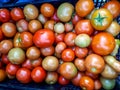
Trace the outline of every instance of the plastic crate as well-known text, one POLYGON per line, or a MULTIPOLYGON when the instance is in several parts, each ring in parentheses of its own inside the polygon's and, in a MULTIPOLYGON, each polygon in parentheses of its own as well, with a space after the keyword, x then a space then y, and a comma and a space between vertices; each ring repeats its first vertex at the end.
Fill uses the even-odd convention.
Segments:
MULTIPOLYGON (((5 82, 0 83, 0 90, 81 90, 80 87, 77 87, 71 84, 64 86, 60 85, 57 83, 53 85, 49 85, 43 82, 44 83, 36 83, 32 82, 28 84, 23 84, 18 81, 15 79, 11 80, 9 79, 7 80, 3 81, 5 82)), ((0 8, 4 8, 3 7, 11 9, 11 8, 16 7, 22 7, 27 4, 29 3, 37 5, 39 7, 42 3, 47 2, 52 3, 55 7, 60 5, 61 3, 65 2, 69 2, 73 4, 74 6, 75 4, 78 0, 0 0, 0 8)), ((102 6, 103 5, 105 5, 103 4, 107 2, 110 0, 93 0, 96 8, 98 8, 102 6)), ((116 85, 114 89, 115 90, 120 90, 120 76, 118 76, 118 78, 116 80, 116 85)), ((119 51, 117 55, 116 56, 119 61, 120 61, 120 49, 119 47, 119 51)), ((119 24, 120 24, 120 16, 116 19, 119 24)), ((120 34, 115 37, 118 39, 120 39, 120 34)))

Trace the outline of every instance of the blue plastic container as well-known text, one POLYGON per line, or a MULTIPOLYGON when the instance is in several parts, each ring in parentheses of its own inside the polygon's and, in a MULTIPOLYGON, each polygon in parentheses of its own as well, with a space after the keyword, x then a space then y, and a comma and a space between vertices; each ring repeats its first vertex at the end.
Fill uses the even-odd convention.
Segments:
MULTIPOLYGON (((81 90, 80 87, 77 87, 71 84, 64 86, 60 85, 57 83, 53 85, 49 85, 43 82, 44 83, 39 83, 39 84, 32 82, 28 84, 22 84, 18 81, 15 79, 11 80, 7 80, 1 83, 0 84, 0 90, 81 90)), ((69 2, 73 4, 74 6, 75 4, 78 0, 0 0, 0 8, 4 8, 2 7, 9 8, 18 7, 22 7, 27 4, 29 3, 37 5, 39 7, 42 3, 47 2, 51 3, 56 7, 60 5, 61 3, 65 2, 69 2)), ((93 0, 95 5, 95 7, 99 8, 100 7, 103 5, 105 5, 103 4, 107 2, 110 0, 93 0)), ((116 80, 116 88, 115 86, 114 90, 120 90, 120 76, 118 76, 118 78, 116 80)), ((119 47, 119 51, 117 55, 117 59, 120 60, 120 49, 119 47)), ((119 24, 120 24, 120 16, 116 19, 119 24)), ((116 35, 116 38, 120 39, 120 33, 117 37, 116 35)))

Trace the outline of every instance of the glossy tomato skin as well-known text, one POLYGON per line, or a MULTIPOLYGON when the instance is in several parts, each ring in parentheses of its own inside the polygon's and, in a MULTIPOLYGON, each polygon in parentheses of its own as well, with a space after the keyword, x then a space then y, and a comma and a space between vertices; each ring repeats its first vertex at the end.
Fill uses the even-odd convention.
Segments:
POLYGON ((87 76, 83 76, 82 78, 81 76, 80 83, 79 84, 82 89, 85 90, 83 89, 88 90, 94 90, 94 82, 92 78, 91 80, 91 78, 87 76))
POLYGON ((87 20, 82 20, 78 21, 76 25, 75 26, 75 31, 77 34, 81 34, 84 33, 90 35, 92 34, 94 30, 91 24, 90 20, 85 19, 87 20))
POLYGON ((24 16, 23 12, 21 8, 13 8, 10 13, 11 17, 14 21, 19 21, 19 20, 24 18, 24 16))
POLYGON ((2 29, 1 31, 1 26, 0 28, 0 41, 3 40, 4 35, 3 34, 2 29))
POLYGON ((35 33, 33 37, 33 41, 36 46, 41 48, 45 47, 49 47, 49 46, 53 45, 55 38, 54 32, 48 29, 41 29, 39 30, 35 33))
POLYGON ((6 54, 2 54, 2 58, 1 56, 2 60, 2 62, 5 64, 9 64, 10 62, 8 58, 8 55, 6 54))
POLYGON ((67 79, 60 75, 58 78, 58 83, 61 85, 66 85, 70 83, 70 80, 67 79))
POLYGON ((31 76, 34 82, 38 83, 42 82, 45 78, 46 76, 46 72, 43 68, 39 66, 39 67, 34 68, 31 73, 31 76))
POLYGON ((30 59, 26 59, 22 64, 23 69, 24 68, 28 68, 26 69, 32 70, 33 68, 32 63, 31 65, 31 60, 30 59))
POLYGON ((115 40, 113 36, 111 36, 113 35, 106 32, 102 32, 97 34, 93 37, 91 44, 92 48, 92 49, 94 52, 100 55, 106 55, 110 54, 113 50, 115 46, 115 40))
POLYGON ((24 83, 29 83, 31 80, 31 71, 29 69, 25 68, 22 68, 18 69, 18 70, 16 74, 16 77, 19 82, 24 83))
POLYGON ((75 9, 77 13, 80 17, 84 17, 88 15, 93 9, 94 8, 94 4, 93 0, 78 0, 78 1, 75 6, 75 9))
POLYGON ((10 11, 8 9, 4 8, 2 9, 0 9, 0 22, 3 22, 4 23, 9 21, 10 19, 10 11))
POLYGON ((119 10, 120 12, 120 4, 117 0, 115 1, 110 1, 104 4, 103 7, 103 8, 107 8, 111 13, 113 16, 113 18, 115 18, 120 14, 119 10))
POLYGON ((9 63, 8 65, 7 63, 6 70, 7 74, 14 76, 15 76, 17 71, 20 67, 19 65, 14 65, 16 64, 9 63))
POLYGON ((104 8, 100 8, 100 9, 95 10, 91 17, 91 23, 92 25, 96 30, 103 31, 108 28, 111 23, 113 20, 113 16, 108 9, 104 8))
POLYGON ((64 41, 65 33, 60 33, 62 34, 55 33, 55 43, 62 42, 64 41))

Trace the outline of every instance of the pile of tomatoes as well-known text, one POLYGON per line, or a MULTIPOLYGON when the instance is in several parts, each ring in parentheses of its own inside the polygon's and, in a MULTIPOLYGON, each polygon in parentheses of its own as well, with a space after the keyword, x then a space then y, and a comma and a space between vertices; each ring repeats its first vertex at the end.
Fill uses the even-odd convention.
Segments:
POLYGON ((78 0, 75 6, 68 2, 61 3, 57 8, 50 3, 43 3, 38 7, 32 4, 28 4, 24 6, 24 8, 15 7, 11 9, 4 8, 0 9, 0 83, 6 79, 12 79, 16 78, 19 82, 24 83, 28 83, 32 82, 39 83, 45 82, 48 84, 54 84, 58 82, 59 84, 64 85, 71 83, 76 86, 78 86, 84 90, 97 90, 102 88, 109 90, 115 88, 115 79, 120 72, 120 62, 116 59, 116 55, 120 46, 120 40, 115 38, 120 32, 120 26, 115 20, 120 14, 120 3, 116 0, 112 0, 106 3, 100 8, 95 8, 93 0, 78 0))

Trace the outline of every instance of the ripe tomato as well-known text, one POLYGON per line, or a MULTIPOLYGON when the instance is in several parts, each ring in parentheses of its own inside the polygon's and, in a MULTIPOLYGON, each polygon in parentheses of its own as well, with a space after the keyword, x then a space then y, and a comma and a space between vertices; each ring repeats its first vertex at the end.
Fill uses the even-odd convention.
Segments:
POLYGON ((55 52, 61 54, 62 52, 67 46, 64 42, 61 42, 57 43, 57 44, 55 48, 55 52))
POLYGON ((104 4, 103 7, 103 8, 107 8, 111 13, 113 16, 113 18, 115 18, 120 14, 119 10, 120 12, 120 4, 117 0, 115 1, 110 1, 104 4))
POLYGON ((75 6, 76 13, 81 17, 84 17, 88 15, 94 8, 94 4, 93 0, 78 0, 78 1, 75 6))
POLYGON ((73 63, 71 62, 63 62, 62 65, 61 63, 58 71, 60 74, 61 75, 65 78, 69 80, 73 79, 77 74, 77 69, 73 63))
POLYGON ((18 47, 27 48, 33 45, 33 40, 32 42, 33 36, 30 32, 26 32, 18 33, 20 32, 16 33, 16 35, 15 35, 13 43, 14 43, 14 47, 18 47))
POLYGON ((64 41, 65 33, 60 33, 62 34, 55 33, 55 43, 62 42, 64 41))
POLYGON ((16 33, 17 32, 15 24, 14 24, 10 22, 5 22, 7 23, 3 23, 1 27, 2 27, 2 31, 4 35, 4 36, 9 37, 9 38, 14 36, 16 33))
POLYGON ((23 9, 19 8, 16 7, 12 9, 10 13, 12 20, 16 21, 20 21, 19 20, 24 18, 24 15, 22 10, 23 9))
POLYGON ((22 68, 18 69, 18 70, 16 74, 16 78, 19 82, 24 83, 29 83, 31 80, 31 71, 29 69, 25 68, 22 68))
POLYGON ((40 48, 40 50, 42 55, 45 56, 49 56, 53 55, 55 50, 54 47, 55 46, 48 46, 50 47, 40 48))
POLYGON ((87 20, 82 20, 78 21, 76 25, 75 26, 75 30, 76 34, 80 34, 84 33, 90 35, 92 34, 94 30, 91 24, 90 20, 85 19, 87 20))
POLYGON ((14 65, 16 64, 9 63, 8 65, 7 63, 6 69, 6 73, 10 75, 15 76, 17 71, 20 67, 19 65, 14 65))
POLYGON ((50 18, 56 22, 59 22, 60 21, 57 15, 57 10, 55 10, 53 16, 50 18))
POLYGON ((5 64, 9 64, 10 62, 8 58, 8 55, 6 54, 2 54, 2 58, 1 56, 2 60, 1 61, 5 64))
POLYGON ((9 21, 10 19, 10 11, 8 9, 4 8, 2 9, 0 9, 0 22, 4 23, 9 21))
POLYGON ((32 70, 33 68, 32 64, 30 59, 26 59, 22 64, 23 69, 24 68, 28 68, 26 69, 32 70))
POLYGON ((95 90, 100 90, 102 88, 102 84, 99 79, 96 79, 94 82, 95 86, 95 90))
POLYGON ((87 71, 93 73, 94 74, 98 74, 102 72, 105 66, 105 64, 104 59, 99 55, 95 54, 92 54, 88 55, 85 59, 85 66, 87 71))
POLYGON ((45 47, 49 47, 50 46, 54 43, 55 37, 54 32, 48 29, 41 29, 39 30, 35 33, 33 37, 33 41, 36 46, 41 48, 45 47))
POLYGON ((58 83, 61 85, 66 85, 70 83, 70 80, 67 79, 60 75, 58 78, 58 83))
POLYGON ((50 17, 53 16, 55 9, 53 5, 49 3, 43 3, 40 8, 40 12, 46 17, 50 17))
POLYGON ((78 86, 79 86, 80 80, 83 75, 84 77, 84 73, 82 72, 80 72, 78 71, 77 75, 71 80, 73 85, 78 86))
POLYGON ((113 20, 113 16, 108 9, 104 8, 100 8, 102 9, 98 9, 94 11, 91 17, 91 23, 93 27, 97 30, 103 31, 103 30, 107 29, 113 20))
POLYGON ((74 46, 75 45, 74 40, 75 39, 77 35, 73 32, 70 32, 66 33, 66 34, 64 38, 64 42, 65 42, 67 46, 74 46))
POLYGON ((1 27, 0 28, 0 41, 3 40, 4 35, 3 34, 1 27))
POLYGON ((93 79, 92 79, 88 76, 82 76, 80 80, 80 84, 79 82, 80 87, 84 90, 94 90, 94 83, 93 79))
POLYGON ((39 58, 35 60, 30 60, 32 65, 33 68, 34 66, 34 68, 42 65, 42 58, 39 58))
POLYGON ((79 17, 77 13, 74 13, 72 19, 72 24, 75 25, 76 25, 78 21, 82 19, 83 18, 79 17))
POLYGON ((87 56, 88 52, 88 49, 86 48, 81 48, 76 46, 75 49, 75 55, 79 58, 85 58, 83 57, 87 56))
POLYGON ((39 67, 34 68, 31 73, 32 80, 37 83, 38 83, 42 82, 45 78, 46 76, 46 72, 43 68, 39 66, 39 67))
POLYGON ((6 78, 6 74, 5 70, 1 69, 0 70, 0 82, 4 81, 6 78))
POLYGON ((67 49, 69 48, 65 49, 64 49, 62 53, 62 57, 63 61, 73 61, 75 57, 75 54, 73 50, 71 49, 67 49))
POLYGON ((110 54, 113 50, 115 46, 115 40, 113 36, 111 36, 113 35, 106 32, 102 32, 97 34, 93 37, 91 44, 92 50, 96 53, 100 55, 106 55, 110 54))
POLYGON ((54 20, 49 20, 44 24, 44 28, 47 29, 54 30, 54 26, 55 22, 54 20))
POLYGON ((85 75, 90 77, 95 80, 96 79, 99 77, 99 74, 95 74, 87 71, 85 71, 85 75))

